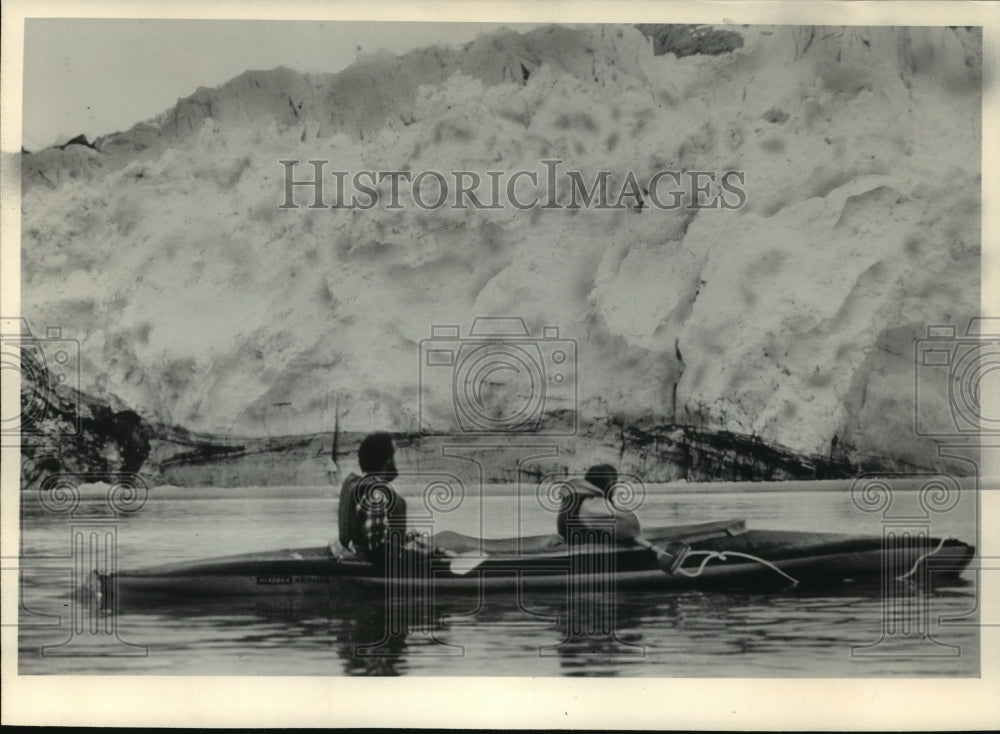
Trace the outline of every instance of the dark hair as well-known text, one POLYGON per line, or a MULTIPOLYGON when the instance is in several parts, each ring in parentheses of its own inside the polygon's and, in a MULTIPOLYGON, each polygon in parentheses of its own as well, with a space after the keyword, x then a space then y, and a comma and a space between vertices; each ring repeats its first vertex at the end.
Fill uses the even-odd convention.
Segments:
POLYGON ((601 464, 590 467, 587 471, 585 477, 586 481, 602 490, 602 492, 607 492, 608 488, 617 481, 618 475, 616 468, 608 464, 601 464))
POLYGON ((362 471, 366 473, 379 470, 394 456, 394 447, 391 435, 386 432, 377 432, 366 436, 361 443, 358 452, 359 465, 362 471))

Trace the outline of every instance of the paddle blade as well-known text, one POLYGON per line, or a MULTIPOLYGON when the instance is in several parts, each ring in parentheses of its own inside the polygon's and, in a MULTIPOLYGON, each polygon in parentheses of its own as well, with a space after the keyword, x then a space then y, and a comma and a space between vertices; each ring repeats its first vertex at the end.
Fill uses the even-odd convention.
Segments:
POLYGON ((726 528, 727 535, 734 536, 746 533, 747 529, 745 520, 737 520, 731 522, 726 528))
POLYGON ((689 545, 682 541, 674 541, 668 544, 657 556, 657 565, 660 570, 670 575, 675 574, 677 570, 681 565, 691 549, 689 545))
POLYGON ((466 575, 480 566, 487 560, 486 556, 478 554, 459 554, 452 559, 449 565, 450 571, 457 576, 466 575))

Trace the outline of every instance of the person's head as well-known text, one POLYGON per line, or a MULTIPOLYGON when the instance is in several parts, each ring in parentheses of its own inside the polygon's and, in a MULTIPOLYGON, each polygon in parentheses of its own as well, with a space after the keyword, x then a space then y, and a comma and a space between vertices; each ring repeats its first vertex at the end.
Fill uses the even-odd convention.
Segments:
POLYGON ((376 474, 389 482, 398 475, 394 462, 394 447, 390 433, 376 432, 365 437, 361 443, 358 453, 359 466, 365 475, 376 474))
POLYGON ((618 474, 614 466, 607 464, 601 464, 592 466, 588 469, 585 476, 585 480, 589 483, 598 487, 606 496, 617 480, 618 474))

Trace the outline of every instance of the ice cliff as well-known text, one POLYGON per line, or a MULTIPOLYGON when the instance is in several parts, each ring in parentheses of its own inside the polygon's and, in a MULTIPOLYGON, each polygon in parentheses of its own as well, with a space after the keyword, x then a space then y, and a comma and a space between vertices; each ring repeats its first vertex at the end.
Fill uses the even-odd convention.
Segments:
MULTIPOLYGON (((288 69, 248 72, 217 89, 200 89, 157 118, 96 141, 23 155, 22 310, 37 331, 54 323, 80 342, 81 391, 120 410, 134 410, 146 421, 216 435, 277 436, 329 431, 337 404, 346 429, 413 431, 418 424, 420 343, 437 323, 469 326, 475 316, 522 316, 534 335, 550 324, 578 345, 576 368, 581 431, 611 447, 629 431, 714 431, 805 455, 833 456, 856 469, 940 468, 933 441, 914 435, 914 343, 930 324, 963 324, 980 310, 980 32, 962 28, 734 28, 743 44, 719 55, 666 53, 649 27, 599 26, 496 33, 464 47, 367 56, 336 75, 303 75, 288 69), (304 178, 312 158, 346 171, 539 171, 543 160, 558 159, 589 181, 605 169, 616 186, 631 172, 642 182, 659 170, 743 171, 746 202, 740 209, 575 209, 386 210, 387 186, 378 186, 380 204, 370 211, 307 208, 312 195, 298 190, 299 209, 280 209, 285 196, 283 160, 299 160, 295 177, 304 178)), ((926 409, 947 411, 944 397, 926 409)))

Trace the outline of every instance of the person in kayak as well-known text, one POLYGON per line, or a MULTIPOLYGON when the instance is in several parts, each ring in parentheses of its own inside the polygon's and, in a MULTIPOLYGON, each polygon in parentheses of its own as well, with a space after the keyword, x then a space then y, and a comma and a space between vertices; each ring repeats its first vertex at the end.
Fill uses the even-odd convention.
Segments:
POLYGON ((618 479, 618 473, 614 466, 607 464, 590 466, 582 482, 578 479, 567 481, 563 486, 564 493, 557 517, 557 531, 564 541, 569 541, 567 526, 571 524, 581 525, 581 511, 590 508, 589 514, 607 515, 610 508, 612 514, 619 512, 614 506, 612 492, 618 479))
POLYGON ((366 436, 359 447, 358 458, 363 477, 352 472, 344 481, 341 490, 338 511, 339 543, 347 550, 368 555, 376 562, 382 562, 388 552, 399 553, 408 540, 406 536, 406 503, 390 484, 398 475, 394 460, 395 450, 390 433, 378 432, 366 436))

